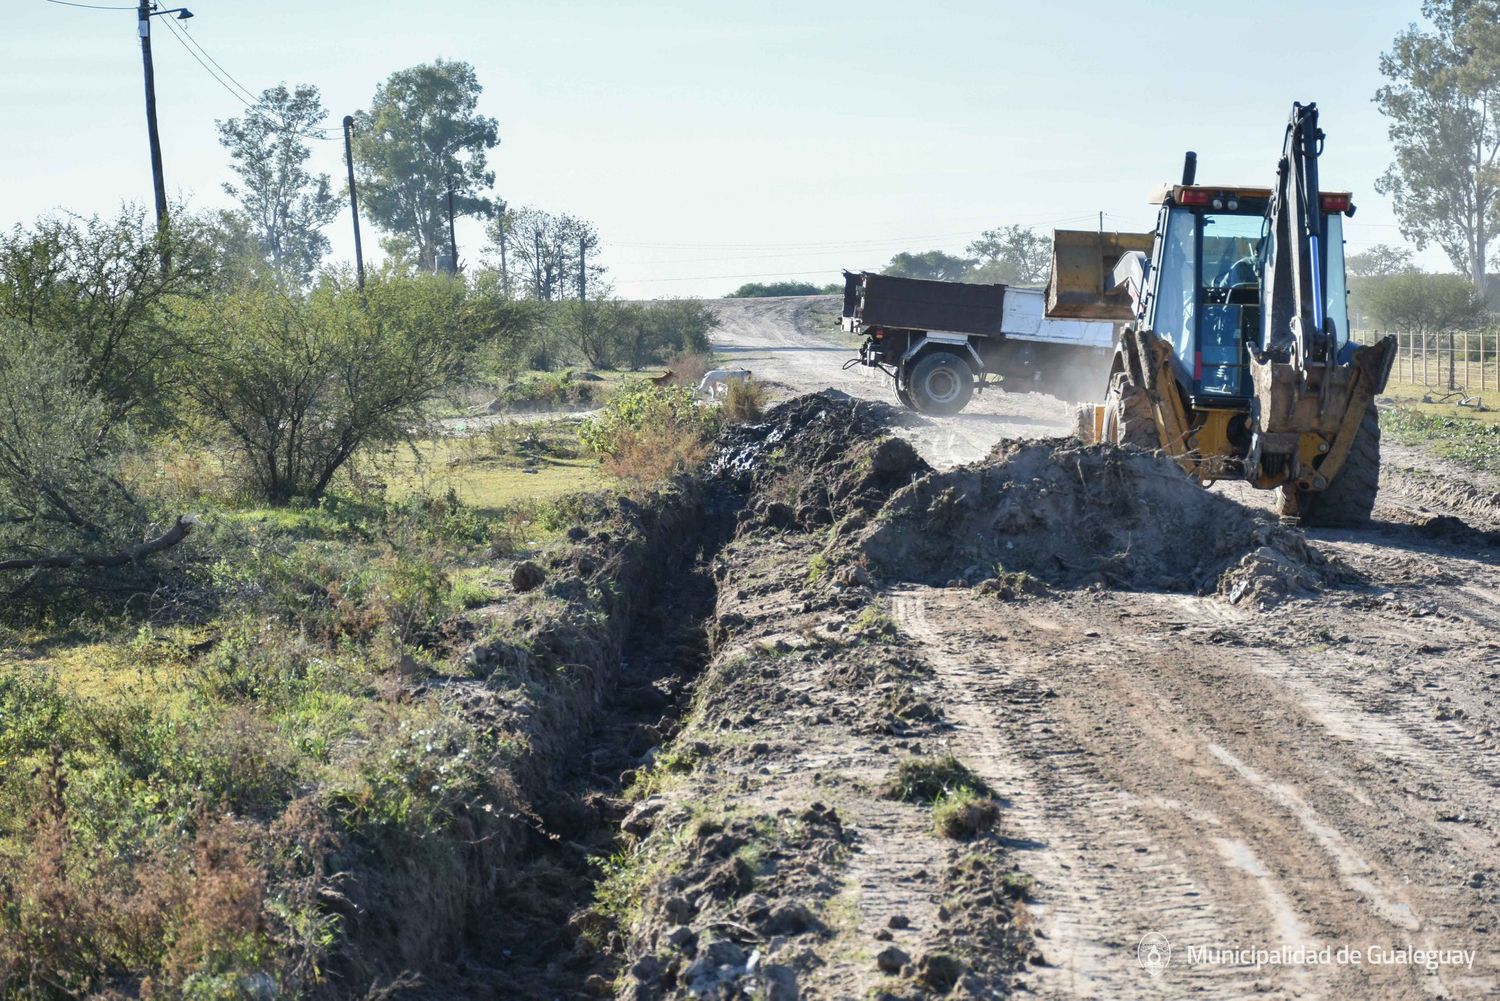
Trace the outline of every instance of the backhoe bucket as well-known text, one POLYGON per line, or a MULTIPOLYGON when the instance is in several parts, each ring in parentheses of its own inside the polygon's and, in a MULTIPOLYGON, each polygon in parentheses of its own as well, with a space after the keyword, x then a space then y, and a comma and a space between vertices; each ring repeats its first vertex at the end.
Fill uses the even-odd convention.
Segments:
POLYGON ((1047 317, 1128 322, 1136 317, 1127 288, 1115 288, 1112 273, 1123 255, 1135 251, 1150 254, 1154 234, 1064 230, 1054 232, 1051 276, 1047 289, 1046 313, 1047 317))

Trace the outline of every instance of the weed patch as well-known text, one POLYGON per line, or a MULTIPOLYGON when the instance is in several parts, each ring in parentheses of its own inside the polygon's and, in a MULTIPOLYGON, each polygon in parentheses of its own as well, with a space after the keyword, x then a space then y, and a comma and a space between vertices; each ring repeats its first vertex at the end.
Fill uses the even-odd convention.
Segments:
POLYGON ((934 829, 943 836, 959 840, 968 840, 993 827, 999 816, 998 804, 991 798, 966 785, 962 785, 944 792, 933 802, 933 819, 934 829))
POLYGON ((1500 423, 1460 417, 1429 416, 1410 409, 1400 407, 1381 412, 1381 429, 1404 444, 1427 447, 1437 454, 1458 464, 1482 472, 1500 475, 1500 423))
POLYGON ((987 793, 987 788, 979 777, 954 756, 935 758, 908 758, 902 761, 887 780, 882 793, 888 798, 914 802, 931 803, 950 791, 961 789, 987 793))

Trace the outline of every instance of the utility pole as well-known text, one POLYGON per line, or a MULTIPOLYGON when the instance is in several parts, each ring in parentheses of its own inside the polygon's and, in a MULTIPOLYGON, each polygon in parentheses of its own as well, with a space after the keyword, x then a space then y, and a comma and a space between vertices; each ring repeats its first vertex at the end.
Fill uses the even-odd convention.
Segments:
POLYGON ((502 286, 505 297, 510 299, 511 289, 507 258, 507 225, 506 214, 509 206, 502 200, 499 210, 500 214, 499 219, 500 230, 499 234, 501 266, 502 270, 502 286))
POLYGON ((447 203, 448 223, 450 242, 450 273, 456 275, 458 271, 458 261, 456 245, 456 238, 454 224, 454 197, 451 173, 448 178, 447 193, 447 203))
POLYGON ((140 0, 138 8, 138 30, 142 54, 148 134, 153 175, 155 206, 161 264, 164 271, 170 266, 170 253, 167 242, 168 230, 168 212, 157 118, 154 72, 150 33, 150 18, 153 12, 150 0, 140 0))
POLYGON ((542 265, 540 231, 539 228, 534 231, 534 253, 536 294, 536 298, 540 301, 542 298, 542 265))
POLYGON ((352 159, 352 138, 355 122, 353 115, 347 115, 343 118, 344 142, 350 201, 353 223, 353 231, 356 263, 357 283, 360 290, 364 289, 365 279, 359 218, 354 167, 352 159))

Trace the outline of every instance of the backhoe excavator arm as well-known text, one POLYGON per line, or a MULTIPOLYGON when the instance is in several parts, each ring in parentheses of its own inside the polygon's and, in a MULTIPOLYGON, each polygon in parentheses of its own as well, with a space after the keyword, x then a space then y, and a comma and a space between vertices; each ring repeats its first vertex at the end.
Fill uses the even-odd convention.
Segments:
POLYGON ((1295 103, 1286 130, 1282 157, 1278 165, 1278 178, 1268 208, 1271 236, 1263 281, 1261 354, 1281 363, 1290 362, 1299 373, 1306 373, 1310 363, 1333 364, 1338 340, 1326 315, 1327 277, 1323 272, 1326 229, 1319 188, 1318 163, 1324 136, 1319 128, 1316 103, 1295 103))

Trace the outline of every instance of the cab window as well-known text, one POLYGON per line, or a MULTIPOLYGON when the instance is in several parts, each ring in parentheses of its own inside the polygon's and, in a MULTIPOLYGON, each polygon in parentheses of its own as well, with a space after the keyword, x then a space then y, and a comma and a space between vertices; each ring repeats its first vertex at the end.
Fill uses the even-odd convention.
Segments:
POLYGON ((1157 285, 1149 324, 1152 330, 1171 343, 1178 358, 1187 364, 1191 364, 1191 343, 1197 297, 1196 229, 1192 212, 1182 208, 1171 208, 1162 242, 1157 285))

